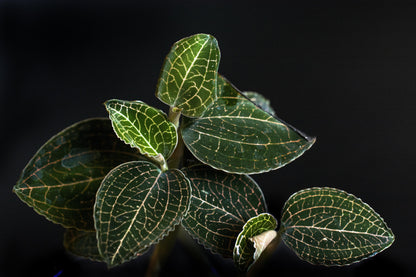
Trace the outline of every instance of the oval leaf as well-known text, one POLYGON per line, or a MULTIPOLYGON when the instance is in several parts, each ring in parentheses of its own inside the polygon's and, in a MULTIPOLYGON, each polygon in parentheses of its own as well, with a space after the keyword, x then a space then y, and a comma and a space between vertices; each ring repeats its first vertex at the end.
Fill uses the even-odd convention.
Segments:
POLYGON ((163 112, 148 105, 140 101, 127 101, 114 99, 106 102, 105 105, 111 119, 114 130, 119 138, 131 146, 139 149, 142 154, 152 157, 157 157, 160 153, 166 160, 175 149, 177 142, 177 134, 175 125, 167 120, 166 116, 163 112))
POLYGON ((216 98, 217 80, 217 74, 220 58, 220 52, 217 41, 214 37, 206 34, 198 34, 185 38, 175 43, 167 56, 163 65, 157 87, 156 95, 160 100, 169 105, 181 109, 183 114, 187 116, 194 117, 200 116, 207 107, 213 103, 216 98))
POLYGON ((111 267, 125 262, 145 252, 149 246, 159 241, 180 222, 189 205, 191 190, 189 182, 179 170, 171 170, 163 172, 157 167, 149 162, 137 161, 123 164, 117 167, 107 175, 97 193, 97 198, 94 212, 99 250, 106 263, 111 267))
POLYGON ((341 190, 330 188, 312 188, 299 191, 290 197, 284 206, 282 217, 282 228, 284 228, 283 241, 301 258, 313 264, 334 265, 347 265, 372 256, 389 247, 394 242, 394 235, 380 216, 369 206, 356 197, 341 190))
POLYGON ((189 210, 187 214, 183 219, 182 224, 187 231, 201 243, 215 253, 219 253, 225 257, 232 257, 233 250, 236 239, 243 227, 246 221, 250 218, 266 211, 266 205, 262 191, 256 183, 247 175, 235 175, 215 170, 206 166, 197 165, 182 170, 191 182, 192 188, 192 193, 189 210))
POLYGON ((141 155, 119 140, 114 133, 111 126, 110 120, 96 118, 79 122, 65 129, 53 137, 41 147, 26 166, 13 190, 21 200, 30 206, 37 212, 53 222, 68 228, 75 228, 83 230, 94 230, 93 209, 96 192, 102 180, 109 171, 116 166, 127 161, 140 159, 141 155))
POLYGON ((259 215, 248 220, 244 226, 236 241, 233 253, 233 258, 234 262, 239 269, 243 271, 247 271, 251 265, 255 262, 262 252, 276 235, 275 230, 277 226, 277 221, 272 215, 267 213, 264 213, 259 215), (263 233, 263 237, 259 238, 263 233), (260 244, 258 240, 262 240, 260 244), (268 231, 272 231, 271 233, 268 231))
POLYGON ((251 174, 264 172, 279 168, 294 160, 311 147, 315 140, 306 136, 299 131, 259 108, 245 97, 225 79, 218 77, 218 84, 220 95, 216 102, 205 112, 201 118, 185 120, 181 131, 183 139, 187 147, 200 161, 218 169, 233 173, 246 174, 251 174))
POLYGON ((67 229, 64 235, 64 246, 71 254, 89 259, 96 261, 102 262, 103 260, 98 250, 97 244, 96 233, 95 231, 81 231, 74 229, 67 229))
POLYGON ((267 99, 262 95, 256 92, 242 92, 244 96, 246 96, 250 101, 254 103, 262 109, 267 112, 271 114, 271 115, 275 115, 276 114, 270 103, 270 100, 267 99))

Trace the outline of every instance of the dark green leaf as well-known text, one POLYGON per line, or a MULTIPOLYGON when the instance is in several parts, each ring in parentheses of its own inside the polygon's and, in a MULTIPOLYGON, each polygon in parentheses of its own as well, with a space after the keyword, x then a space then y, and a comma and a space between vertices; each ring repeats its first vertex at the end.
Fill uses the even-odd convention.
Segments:
POLYGON ((243 271, 248 270, 250 266, 254 263, 268 244, 275 236, 276 232, 274 231, 277 226, 277 221, 272 215, 267 213, 264 213, 259 215, 248 220, 244 226, 236 241, 233 253, 233 258, 234 262, 239 269, 243 271), (263 243, 255 248, 255 244, 253 242, 253 238, 258 238, 261 234, 269 235, 265 242, 263 240, 263 243), (270 236, 270 232, 268 231, 273 231, 274 236, 270 236))
POLYGON ((270 103, 270 100, 267 99, 262 95, 256 92, 242 92, 249 100, 253 102, 262 109, 267 112, 271 114, 271 115, 275 115, 275 112, 270 103))
POLYGON ((394 242, 394 235, 380 216, 369 206, 354 196, 338 189, 330 188, 312 188, 299 191, 290 197, 283 208, 282 221, 282 228, 284 228, 283 241, 296 252, 299 257, 313 264, 334 265, 347 265, 372 256, 389 247, 394 242))
POLYGON ((259 108, 245 97, 224 78, 218 77, 218 84, 220 95, 216 102, 205 112, 201 118, 185 120, 182 130, 182 137, 188 149, 201 161, 213 167, 227 172, 248 174, 259 173, 279 168, 294 160, 311 147, 315 140, 304 135, 299 131, 259 108))
POLYGON ((64 245, 67 250, 74 255, 90 259, 94 261, 98 261, 102 262, 103 260, 98 250, 97 244, 96 233, 95 231, 81 231, 74 229, 67 229, 64 235, 64 245))
POLYGON ((142 154, 152 157, 157 157, 160 153, 166 160, 175 149, 177 142, 177 134, 175 125, 168 121, 166 116, 163 112, 148 105, 140 101, 131 101, 117 100, 113 99, 106 102, 105 105, 108 111, 114 130, 119 138, 131 146, 139 149, 142 154))
POLYGON ((18 182, 14 187, 14 191, 22 201, 34 208, 34 210, 48 219, 65 227, 86 230, 94 230, 93 209, 96 192, 102 180, 111 169, 122 163, 141 158, 140 154, 119 140, 114 133, 109 119, 89 119, 77 123, 65 129, 53 137, 40 148, 25 168, 18 182))
POLYGON ((189 205, 191 190, 189 182, 180 170, 170 170, 162 172, 159 168, 148 162, 136 161, 123 164, 111 171, 103 181, 97 193, 97 198, 94 212, 99 250, 106 263, 111 267, 127 261, 146 251, 149 246, 159 241, 180 222, 189 205))
POLYGON ((182 109, 182 113, 187 116, 195 117, 200 116, 205 109, 214 102, 216 98, 217 80, 217 74, 220 58, 220 53, 217 41, 214 37, 206 34, 198 34, 185 38, 175 43, 167 56, 163 65, 158 83, 156 94, 159 99, 170 106, 182 109))
POLYGON ((197 165, 182 170, 191 182, 192 188, 191 204, 188 212, 181 223, 189 233, 205 246, 215 252, 227 257, 232 257, 235 240, 246 222, 250 218, 266 211, 266 205, 263 194, 257 184, 248 175, 242 175, 230 174, 210 168, 206 166, 197 165))

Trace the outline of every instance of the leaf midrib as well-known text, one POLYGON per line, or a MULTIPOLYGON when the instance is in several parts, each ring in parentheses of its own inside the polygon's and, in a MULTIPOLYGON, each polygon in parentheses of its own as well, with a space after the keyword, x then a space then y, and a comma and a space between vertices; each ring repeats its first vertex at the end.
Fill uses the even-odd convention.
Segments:
MULTIPOLYGON (((158 152, 159 153, 150 143, 141 133, 139 129, 133 124, 131 124, 134 128, 140 135, 148 145, 156 154, 151 156, 157 156, 158 152)), ((132 123, 132 121, 127 117, 117 110, 113 108, 112 108, 115 112, 119 114, 129 122, 132 123)), ((138 148, 142 154, 151 154, 149 153, 145 153, 139 146, 138 148)), ((138 113, 141 113, 137 110, 134 110, 138 113)), ((138 145, 134 142, 135 145, 138 146, 140 145, 138 145)))
POLYGON ((296 225, 294 226, 286 227, 286 230, 291 229, 301 228, 310 229, 316 229, 322 231, 337 232, 344 233, 348 233, 362 235, 367 235, 381 238, 385 238, 390 239, 391 237, 392 236, 381 235, 370 233, 357 231, 341 229, 326 228, 322 227, 312 226, 306 226, 296 225))
MULTIPOLYGON (((184 84, 187 79, 187 77, 189 73, 201 52, 205 45, 208 43, 209 39, 209 37, 201 46, 191 64, 186 71, 184 78, 182 78, 182 81, 180 86, 178 89, 178 94, 173 104, 174 107, 176 107, 178 99, 179 99, 179 95, 184 84)), ((182 56, 184 52, 179 55, 182 56)))
POLYGON ((136 221, 137 215, 138 217, 139 212, 143 207, 146 202, 147 199, 151 193, 154 186, 157 184, 158 180, 162 174, 162 172, 159 172, 149 189, 148 192, 143 200, 141 204, 137 209, 135 214, 127 230, 124 235, 120 240, 119 246, 118 246, 116 251, 114 253, 111 262, 112 265, 114 261, 127 235, 130 231, 131 228, 136 221))

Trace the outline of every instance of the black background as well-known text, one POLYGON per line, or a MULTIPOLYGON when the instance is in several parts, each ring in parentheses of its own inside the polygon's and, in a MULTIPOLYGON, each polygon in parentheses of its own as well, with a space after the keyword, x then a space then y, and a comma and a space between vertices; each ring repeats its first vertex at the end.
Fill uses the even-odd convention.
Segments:
MULTIPOLYGON (((414 274, 415 228, 414 162, 416 69, 416 5, 409 1, 255 1, 151 1, 18 1, 0 1, 0 223, 0 276, 139 276, 145 271, 149 256, 145 256, 108 272, 104 265, 81 260, 66 254, 61 243, 63 230, 37 214, 18 199, 11 191, 21 171, 37 149, 53 135, 69 125, 86 118, 107 115, 102 103, 111 98, 130 100, 139 99, 166 111, 166 106, 154 97, 155 87, 163 59, 175 41, 195 33, 210 33, 218 39, 222 55, 219 71, 242 90, 258 91, 270 99, 279 117, 318 139, 315 145, 299 159, 279 170, 254 176, 264 191, 270 212, 279 218, 281 208, 288 197, 299 189, 315 186, 331 186, 343 189, 361 198, 381 214, 396 235, 395 243, 379 255, 350 267, 331 267, 313 266, 299 259, 282 244, 264 266, 261 276, 277 276, 287 274, 306 274, 314 276, 358 276, 381 273, 403 276, 414 274)), ((173 253, 162 270, 164 277, 179 274, 187 276, 229 276, 237 274, 231 262, 204 251, 205 263, 201 263, 180 244, 176 244, 173 253)))

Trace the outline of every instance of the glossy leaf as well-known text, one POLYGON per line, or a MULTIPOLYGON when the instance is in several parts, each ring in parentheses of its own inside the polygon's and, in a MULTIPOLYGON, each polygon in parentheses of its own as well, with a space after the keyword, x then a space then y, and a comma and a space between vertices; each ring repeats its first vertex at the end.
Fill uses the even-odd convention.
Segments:
POLYGON ((189 233, 207 248, 226 257, 232 257, 234 245, 237 237, 246 222, 250 218, 266 211, 266 205, 262 191, 254 181, 247 175, 242 175, 230 174, 201 165, 197 165, 182 170, 191 182, 192 188, 192 193, 189 211, 181 223, 189 233))
POLYGON ((152 157, 157 157, 160 153, 166 160, 175 149, 177 142, 177 134, 175 125, 167 120, 166 116, 163 112, 148 105, 140 101, 127 101, 114 99, 106 102, 105 105, 108 111, 114 130, 119 138, 131 146, 139 149, 142 154, 152 157))
POLYGON ((315 140, 306 136, 299 131, 259 108, 245 97, 224 78, 219 77, 218 84, 220 95, 216 102, 203 114, 201 118, 185 120, 182 130, 182 137, 187 147, 200 161, 218 169, 233 173, 246 174, 259 173, 279 168, 294 160, 311 147, 315 140))
POLYGON ((191 190, 189 182, 179 170, 170 170, 162 172, 159 168, 149 162, 135 161, 120 165, 110 172, 103 181, 97 193, 97 198, 94 212, 99 250, 106 263, 111 267, 125 262, 145 252, 151 244, 156 243, 173 230, 175 225, 179 224, 189 205, 191 190))
POLYGON ((283 241, 296 252, 299 257, 313 264, 334 265, 347 265, 372 256, 389 247, 394 242, 394 235, 380 216, 369 206, 356 197, 341 190, 330 188, 313 188, 299 191, 290 197, 284 206, 282 217, 282 228, 284 228, 283 241))
POLYGON ((267 112, 271 114, 271 115, 275 115, 276 114, 273 108, 270 103, 270 100, 265 98, 264 96, 256 92, 242 92, 244 96, 246 96, 250 101, 254 103, 262 109, 267 112))
POLYGON ((185 38, 175 43, 171 49, 164 62, 158 83, 156 94, 159 99, 172 107, 176 107, 182 110, 182 113, 187 116, 194 117, 200 116, 208 106, 212 104, 216 98, 217 80, 217 74, 220 58, 220 52, 217 41, 214 37, 206 34, 197 34, 190 37, 185 38))
POLYGON ((267 245, 262 245, 256 249, 252 239, 269 231, 273 231, 274 233, 277 226, 277 221, 271 214, 263 213, 259 215, 248 220, 244 226, 236 241, 233 253, 233 260, 236 265, 240 270, 245 271, 252 265, 261 254, 262 250, 264 250, 267 245))
POLYGON ((81 231, 74 229, 67 229, 64 235, 64 246, 71 254, 93 260, 94 261, 98 261, 102 262, 103 260, 98 250, 97 244, 96 233, 95 231, 81 231))
POLYGON ((86 230, 94 230, 93 209, 96 192, 102 180, 109 171, 116 166, 127 161, 136 160, 142 157, 138 152, 126 145, 116 137, 112 129, 110 120, 96 118, 79 122, 65 129, 53 137, 40 148, 27 165, 13 190, 23 202, 34 208, 34 210, 48 219, 65 227, 86 230))

